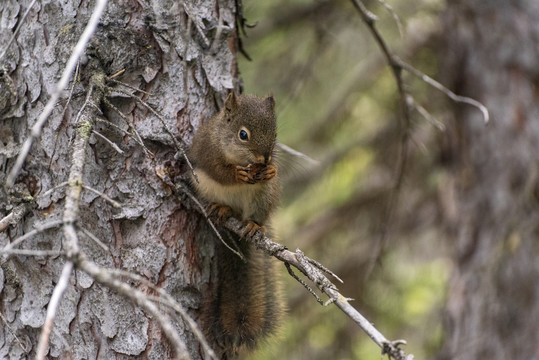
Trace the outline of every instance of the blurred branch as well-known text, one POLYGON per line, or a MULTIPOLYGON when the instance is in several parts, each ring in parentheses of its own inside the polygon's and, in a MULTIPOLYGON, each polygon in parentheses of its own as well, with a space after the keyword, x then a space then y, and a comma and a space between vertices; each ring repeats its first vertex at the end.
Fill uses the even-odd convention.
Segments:
POLYGON ((400 189, 402 185, 408 157, 408 142, 410 135, 410 113, 412 101, 408 100, 413 98, 406 91, 402 77, 402 70, 405 70, 420 78, 426 83, 434 87, 443 92, 453 100, 466 103, 476 107, 482 111, 485 122, 488 122, 488 111, 485 106, 473 99, 456 95, 447 88, 400 59, 392 52, 376 27, 376 23, 377 17, 369 11, 361 0, 351 0, 363 21, 367 26, 392 70, 398 89, 401 107, 401 131, 400 148, 398 155, 395 184, 387 206, 386 214, 379 242, 375 243, 377 247, 373 250, 373 259, 369 272, 371 271, 375 263, 383 252, 386 246, 389 229, 395 206, 398 200, 400 189))

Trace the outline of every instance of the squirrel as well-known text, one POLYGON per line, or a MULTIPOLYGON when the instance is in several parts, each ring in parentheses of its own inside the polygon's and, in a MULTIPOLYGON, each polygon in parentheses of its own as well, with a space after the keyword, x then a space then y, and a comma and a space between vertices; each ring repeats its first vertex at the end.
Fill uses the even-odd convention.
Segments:
POLYGON ((242 352, 255 348, 259 340, 275 332, 283 312, 280 290, 272 258, 255 249, 251 243, 242 238, 259 232, 266 232, 269 218, 278 201, 279 189, 277 171, 274 156, 274 149, 276 141, 276 130, 275 101, 271 95, 263 99, 250 95, 236 95, 232 91, 228 96, 222 109, 200 127, 194 137, 189 155, 198 178, 192 182, 199 195, 211 204, 209 214, 216 218, 218 224, 233 216, 244 221, 246 226, 241 238, 227 231, 225 238, 238 248, 244 260, 218 242, 216 251, 218 278, 214 283, 210 298, 204 302, 202 309, 202 327, 209 342, 222 359, 234 359, 242 352))

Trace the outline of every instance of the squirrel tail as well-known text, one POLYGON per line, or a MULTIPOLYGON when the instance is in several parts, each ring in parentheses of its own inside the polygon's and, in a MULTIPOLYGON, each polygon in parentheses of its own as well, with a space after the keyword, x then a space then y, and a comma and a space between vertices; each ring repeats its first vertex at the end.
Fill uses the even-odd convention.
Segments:
POLYGON ((220 243, 216 244, 217 278, 212 287, 210 296, 203 306, 203 327, 207 337, 216 352, 221 355, 221 359, 233 359, 237 357, 238 353, 254 349, 259 341, 276 332, 284 313, 284 308, 281 293, 281 285, 277 278, 276 264, 274 259, 257 250, 252 244, 234 234, 229 233, 227 238, 234 240, 245 259, 240 258, 220 243))

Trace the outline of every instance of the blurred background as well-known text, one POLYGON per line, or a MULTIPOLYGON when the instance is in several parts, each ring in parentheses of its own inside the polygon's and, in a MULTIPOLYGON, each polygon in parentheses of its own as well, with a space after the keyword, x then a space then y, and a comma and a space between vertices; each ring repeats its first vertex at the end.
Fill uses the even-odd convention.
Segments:
MULTIPOLYGON (((451 264, 444 237, 440 211, 453 211, 450 197, 442 198, 448 181, 444 165, 445 124, 448 100, 417 79, 404 74, 405 84, 417 103, 427 109, 432 117, 424 117, 417 110, 412 112, 404 177, 398 192, 394 191, 400 159, 402 134, 399 95, 392 72, 369 31, 350 1, 316 1, 298 0, 262 1, 244 0, 243 11, 248 23, 256 24, 243 38, 244 49, 252 60, 239 56, 239 67, 244 83, 244 91, 262 96, 273 92, 277 102, 279 141, 315 159, 316 163, 282 154, 280 162, 283 192, 282 204, 273 221, 278 240, 292 250, 299 248, 338 274, 345 282, 338 286, 342 294, 355 300, 351 303, 389 339, 407 339, 406 351, 419 359, 433 358, 442 345, 442 311, 451 264)), ((283 266, 282 275, 289 312, 279 341, 271 342, 248 359, 381 359, 380 350, 359 327, 333 306, 323 307, 298 283, 289 276, 283 266)), ((431 76, 443 82, 439 72, 440 14, 446 3, 438 0, 423 0, 411 2, 391 2, 394 13, 378 1, 366 2, 370 10, 380 18, 376 25, 393 51, 406 61, 431 76)))

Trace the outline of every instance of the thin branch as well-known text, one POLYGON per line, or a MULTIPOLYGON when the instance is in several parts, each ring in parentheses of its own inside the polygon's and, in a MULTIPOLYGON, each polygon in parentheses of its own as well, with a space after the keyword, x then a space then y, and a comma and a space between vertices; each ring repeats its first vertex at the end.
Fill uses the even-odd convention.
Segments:
POLYGON ((137 101, 153 113, 158 119, 161 123, 165 130, 172 140, 175 145, 177 149, 184 158, 188 166, 189 167, 194 178, 197 183, 199 182, 198 177, 193 167, 191 162, 187 156, 186 150, 182 144, 173 133, 166 123, 163 117, 155 110, 151 106, 141 99, 137 97, 127 93, 117 90, 113 90, 130 97, 137 101))
POLYGON ((125 277, 145 285, 158 293, 162 297, 149 297, 151 299, 164 305, 178 313, 181 317, 188 325, 200 342, 207 355, 211 358, 217 360, 217 357, 207 342, 198 325, 178 302, 169 294, 161 288, 158 287, 147 279, 139 275, 118 269, 114 269, 112 270, 106 270, 111 276, 125 277))
POLYGON ((63 182, 57 185, 43 193, 38 195, 38 197, 44 197, 49 195, 56 190, 63 187, 67 186, 69 184, 66 180, 66 182, 63 182))
POLYGON ((313 159, 307 155, 296 150, 286 145, 279 142, 276 142, 276 147, 282 151, 301 159, 310 165, 320 165, 320 161, 313 159))
POLYGON ((36 122, 32 128, 31 133, 24 143, 17 158, 16 162, 6 180, 6 185, 8 188, 13 186, 16 178, 22 167, 34 140, 40 136, 41 130, 48 117, 51 113, 62 92, 69 82, 72 73, 80 57, 83 53, 89 40, 97 27, 101 16, 107 3, 107 0, 97 0, 95 8, 84 31, 76 45, 68 61, 61 77, 57 84, 55 89, 36 122))
POLYGON ((379 4, 380 2, 392 16, 397 26, 400 36, 403 37, 403 27, 399 17, 395 11, 394 10, 392 6, 385 1, 383 0, 378 0, 379 4))
MULTIPOLYGON (((132 135, 131 135, 135 140, 143 149, 146 155, 150 157, 153 157, 153 155, 149 149, 145 146, 143 141, 135 127, 135 126, 132 120, 130 119, 124 114, 115 106, 107 99, 105 97, 103 100, 105 104, 117 113, 128 125, 132 133, 132 135)), ((130 96, 133 97, 135 96, 130 96)))
POLYGON ((381 232, 380 239, 377 243, 377 247, 374 251, 373 260, 365 274, 369 274, 374 266, 375 261, 385 249, 394 208, 395 208, 403 181, 406 167, 408 151, 408 141, 410 130, 410 107, 407 101, 408 97, 402 77, 402 69, 399 65, 396 57, 391 51, 375 25, 377 17, 367 9, 361 0, 351 0, 370 31, 392 70, 398 90, 399 94, 401 109, 401 130, 400 149, 398 152, 397 167, 395 171, 395 183, 390 195, 386 210, 383 227, 381 232))
POLYGON ((232 252, 243 260, 245 260, 244 256, 238 251, 234 249, 224 240, 213 222, 209 217, 204 207, 196 197, 185 187, 183 187, 183 191, 198 207, 199 211, 203 214, 213 231, 221 242, 232 252))
MULTIPOLYGON (((21 348, 25 353, 28 353, 29 349, 26 348, 26 347, 21 341, 16 334, 16 333, 13 329, 9 324, 7 320, 1 312, 0 313, 0 318, 4 324, 5 326, 17 342, 21 348)), ((4 337, 5 339, 5 334, 4 337)))
POLYGON ((92 130, 92 133, 96 135, 102 139, 106 142, 117 152, 122 155, 124 154, 124 152, 119 146, 103 135, 97 131, 96 130, 92 130))
POLYGON ((44 250, 24 249, 12 249, 8 250, 2 250, 1 252, 8 255, 20 255, 24 256, 41 257, 47 256, 56 257, 65 254, 64 252, 55 250, 44 250))
MULTIPOLYGON (((65 114, 70 103, 72 98, 73 93, 78 77, 80 66, 80 61, 78 61, 77 64, 72 82, 72 85, 70 90, 69 95, 61 115, 62 120, 62 124, 64 123, 65 115, 65 114)), ((57 144, 60 133, 60 131, 56 131, 54 142, 54 145, 53 152, 50 157, 49 166, 49 171, 51 167, 54 157, 56 153, 57 144)))
POLYGON ((57 285, 55 287, 48 306, 45 322, 42 328, 37 351, 36 359, 41 360, 45 359, 46 354, 51 331, 53 326, 54 319, 61 300, 62 296, 66 289, 73 269, 73 263, 70 261, 66 261, 57 285))
POLYGON ((116 80, 115 80, 112 76, 107 78, 107 81, 111 81, 112 82, 136 91, 137 92, 139 92, 149 96, 152 96, 152 94, 141 89, 123 82, 116 80))
POLYGON ((26 214, 31 208, 30 203, 24 202, 14 207, 10 213, 6 216, 0 220, 0 232, 3 232, 10 224, 13 225, 18 223, 26 214))
POLYGON ((188 0, 186 0, 182 2, 182 3, 184 10, 190 20, 191 18, 199 34, 203 40, 206 46, 210 47, 210 42, 204 33, 204 32, 201 26, 198 22, 196 18, 192 15, 193 11, 192 10, 192 6, 188 0))
POLYGON ((429 122, 439 130, 444 132, 446 128, 445 124, 440 121, 430 114, 425 108, 415 101, 415 99, 411 96, 408 97, 409 101, 412 107, 416 109, 419 114, 421 115, 429 122))
POLYGON ((54 228, 59 226, 63 224, 63 220, 54 220, 56 221, 51 221, 44 224, 40 226, 38 226, 33 230, 17 238, 12 242, 8 244, 2 249, 0 250, 0 254, 7 253, 13 249, 16 246, 25 240, 34 236, 46 230, 54 228))
POLYGON ((112 199, 107 195, 95 189, 84 184, 82 184, 82 187, 86 190, 88 190, 96 194, 108 202, 114 207, 117 208, 121 208, 122 206, 120 203, 112 199))
MULTIPOLYGON (((129 132, 117 125, 105 119, 99 117, 94 120, 97 122, 103 123, 116 129, 122 133, 124 135, 129 137, 133 137, 132 136, 129 132)), ((136 138, 135 141, 137 141, 136 138)))
POLYGON ((183 342, 174 328, 169 318, 160 312, 156 305, 148 299, 147 295, 137 289, 132 287, 125 283, 112 277, 108 271, 87 260, 80 253, 77 263, 77 267, 85 272, 89 275, 96 281, 109 288, 128 299, 149 313, 159 324, 165 335, 174 349, 176 354, 176 359, 189 359, 185 343, 183 342))
POLYGON ((9 48, 13 42, 17 37, 19 32, 27 17, 27 16, 32 8, 36 2, 36 0, 33 0, 20 20, 18 25, 9 41, 8 42, 5 48, 0 55, 0 63, 6 54, 9 48))
POLYGON ((489 112, 486 106, 479 102, 471 98, 465 96, 461 96, 456 94, 438 82, 422 72, 397 57, 394 57, 394 61, 402 68, 419 78, 426 83, 437 89, 454 101, 457 102, 468 104, 477 108, 481 111, 485 124, 489 122, 490 118, 489 112))
MULTIPOLYGON (((268 255, 272 256, 285 263, 286 267, 292 272, 290 266, 294 266, 297 269, 316 285, 320 291, 328 295, 330 299, 329 303, 333 303, 355 321, 375 342, 381 348, 383 352, 398 360, 408 360, 412 359, 411 355, 406 356, 398 346, 401 342, 395 343, 388 340, 365 319, 358 311, 348 304, 348 299, 341 295, 335 285, 324 275, 328 270, 316 261, 305 256, 302 251, 298 249, 294 252, 289 251, 286 247, 273 241, 268 237, 257 232, 252 238, 247 237, 244 241, 250 241, 255 247, 268 255)), ((185 191, 186 186, 180 183, 175 186, 176 193, 181 199, 183 205, 202 214, 201 207, 185 191)), ((241 237, 245 229, 243 223, 232 216, 221 226, 241 237)), ((310 291, 310 287, 306 287, 319 301, 319 296, 310 291)), ((300 280, 297 276, 293 276, 295 279, 300 280)), ((305 287, 304 282, 300 281, 305 287)))
POLYGON ((81 230, 86 236, 92 240, 104 250, 108 252, 109 251, 109 247, 105 244, 98 238, 92 233, 87 229, 80 225, 78 225, 79 230, 81 230))

